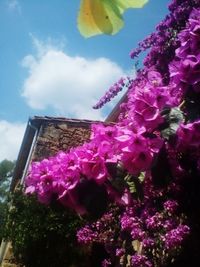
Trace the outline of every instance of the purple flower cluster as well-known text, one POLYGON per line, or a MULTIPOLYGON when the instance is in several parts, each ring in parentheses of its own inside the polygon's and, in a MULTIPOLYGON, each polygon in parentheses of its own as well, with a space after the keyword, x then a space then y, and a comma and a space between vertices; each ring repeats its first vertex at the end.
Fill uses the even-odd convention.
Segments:
POLYGON ((150 52, 147 55, 144 61, 145 68, 150 68, 153 66, 159 71, 164 74, 168 76, 168 66, 169 62, 173 59, 174 55, 174 50, 180 45, 176 37, 178 32, 185 27, 188 18, 191 12, 194 7, 199 7, 199 3, 198 0, 173 0, 169 6, 170 13, 166 17, 156 28, 156 31, 145 39, 145 40, 139 43, 138 48, 134 49, 130 54, 131 58, 135 58, 142 52, 150 48, 151 48, 150 52))
POLYGON ((155 215, 148 217, 145 221, 147 229, 151 230, 155 230, 160 228, 162 224, 162 215, 160 213, 156 213, 155 215))
POLYGON ((121 219, 120 221, 121 223, 121 229, 124 231, 129 231, 133 240, 143 240, 145 236, 145 232, 143 231, 141 227, 141 223, 139 219, 140 218, 134 217, 130 217, 126 215, 128 214, 124 214, 121 219))
POLYGON ((40 162, 34 162, 31 166, 29 173, 26 180, 26 193, 36 193, 38 197, 39 201, 48 204, 53 198, 57 199, 65 205, 74 209, 80 214, 84 213, 84 207, 80 207, 77 196, 76 188, 81 181, 87 178, 89 180, 94 180, 98 184, 102 184, 105 180, 108 175, 106 167, 105 162, 98 152, 94 144, 89 143, 75 149, 71 149, 69 153, 60 152, 54 157, 47 159, 45 159, 40 162))
POLYGON ((134 267, 153 267, 153 264, 149 261, 147 257, 143 255, 133 255, 131 258, 131 266, 134 267))
MULTIPOLYGON (((190 15, 192 10, 200 5, 199 4, 198 0, 174 0, 169 6, 170 13, 166 17, 156 28, 156 32, 155 32, 150 35, 143 41, 139 43, 138 48, 134 49, 130 54, 132 59, 133 58, 137 57, 141 52, 151 48, 150 52, 146 57, 144 61, 144 73, 148 72, 152 67, 156 70, 160 72, 164 77, 164 82, 168 81, 169 75, 169 69, 168 65, 174 57, 174 52, 176 48, 181 49, 179 48, 180 42, 186 48, 190 42, 191 46, 194 50, 199 50, 199 42, 198 35, 199 37, 198 27, 196 23, 198 24, 198 11, 195 10, 192 15, 190 15), (191 17, 190 22, 191 24, 190 39, 194 39, 189 41, 188 38, 188 32, 184 28, 187 20, 189 16, 191 17), (177 34, 183 29, 185 30, 181 33, 177 39, 177 34)), ((111 87, 105 95, 93 108, 100 108, 106 103, 110 101, 123 87, 125 83, 123 78, 111 87)), ((198 59, 194 57, 190 57, 190 52, 186 50, 187 56, 189 55, 188 59, 185 58, 185 62, 182 62, 183 65, 182 70, 183 72, 181 76, 182 78, 187 73, 188 65, 194 65, 195 70, 198 68, 198 59)), ((175 61, 170 67, 171 71, 171 75, 176 75, 172 73, 174 73, 177 68, 175 61)), ((189 75, 192 80, 196 78, 189 75)), ((199 76, 197 72, 195 77, 199 76)))
POLYGON ((116 208, 112 209, 112 207, 108 213, 104 213, 102 217, 98 220, 92 223, 86 225, 80 229, 77 233, 77 238, 79 243, 84 245, 85 244, 89 245, 93 242, 104 244, 109 250, 109 246, 117 246, 119 240, 114 240, 116 239, 115 226, 118 222, 118 217, 116 213, 116 208))
POLYGON ((195 151, 197 154, 200 149, 200 120, 198 120, 192 123, 184 124, 182 124, 180 125, 178 130, 177 131, 178 140, 177 143, 177 150, 183 152, 189 149, 194 153, 195 151))
POLYGON ((164 204, 164 209, 168 212, 172 214, 175 212, 178 207, 178 205, 177 201, 173 200, 167 200, 164 204))
POLYGON ((179 89, 173 83, 167 86, 163 86, 162 77, 160 73, 154 70, 150 70, 147 74, 147 78, 144 79, 135 86, 135 85, 129 90, 128 95, 129 100, 126 105, 126 109, 127 111, 124 115, 122 123, 133 127, 138 128, 144 127, 147 132, 152 131, 158 127, 163 121, 163 118, 161 114, 162 110, 167 107, 172 107, 177 105, 180 101, 181 97, 181 93, 179 89))
POLYGON ((130 130, 125 130, 121 131, 120 136, 116 137, 117 143, 118 141, 119 151, 121 151, 120 160, 123 165, 125 169, 127 169, 129 173, 134 174, 138 174, 142 171, 149 169, 151 165, 154 158, 154 155, 158 153, 162 145, 162 141, 161 138, 155 136, 155 137, 151 139, 146 137, 145 136, 144 138, 145 128, 141 127, 143 128, 138 129, 138 133, 137 131, 134 132, 130 130))
MULTIPOLYGON (((111 256, 111 263, 113 257, 123 264, 130 258, 131 266, 154 266, 155 260, 155 253, 157 256, 157 261, 165 262, 166 258, 162 255, 169 255, 171 252, 173 256, 188 236, 190 229, 187 225, 182 224, 184 217, 180 216, 177 211, 178 205, 177 201, 170 199, 165 202, 162 196, 155 197, 149 201, 145 198, 133 206, 129 207, 117 207, 109 213, 105 213, 99 220, 80 229, 77 234, 79 243, 88 245, 92 242, 103 243, 107 251, 111 256), (163 201, 162 208, 158 212, 155 203, 163 201), (132 244, 132 248, 130 248, 130 244, 132 244)), ((170 189, 165 189, 165 197, 169 192, 171 193, 170 189)))
POLYGON ((132 59, 136 57, 143 51, 145 51, 152 46, 155 41, 156 38, 155 33, 150 34, 147 38, 146 36, 145 40, 139 43, 137 48, 131 51, 130 56, 132 59))
POLYGON ((126 87, 127 89, 133 80, 129 77, 125 77, 123 78, 122 78, 117 82, 113 84, 105 94, 98 102, 98 103, 93 106, 94 109, 98 109, 102 107, 113 98, 121 91, 126 87))
POLYGON ((80 229, 77 233, 77 239, 79 243, 84 244, 89 244, 93 242, 97 239, 97 233, 93 231, 92 231, 90 227, 86 225, 85 227, 80 229))
POLYGON ((187 237, 190 232, 190 230, 188 226, 186 225, 179 225, 177 228, 173 229, 166 234, 163 238, 163 241, 164 239, 166 249, 170 249, 169 250, 176 247, 176 248, 180 246, 185 238, 187 237))
MULTIPOLYGON (((175 207, 177 207, 177 202, 170 200, 163 204, 164 209, 159 212, 153 213, 155 214, 150 214, 151 207, 148 208, 148 213, 144 212, 140 218, 136 211, 135 214, 127 208, 126 212, 120 217, 121 231, 124 232, 129 233, 131 237, 132 241, 136 240, 140 242, 144 256, 147 251, 149 254, 149 249, 156 249, 156 245, 159 243, 163 251, 174 250, 175 248, 175 242, 177 242, 176 245, 181 244, 181 243, 189 233, 189 227, 185 225, 180 225, 178 217, 175 214, 175 207), (168 209, 170 206, 170 214, 169 210, 165 210, 167 205, 168 209)), ((143 203, 143 208, 147 208, 147 203, 143 203)))
MULTIPOLYGON (((60 152, 54 157, 40 161, 42 162, 34 162, 31 166, 26 181, 26 193, 31 194, 36 193, 40 202, 48 204, 53 198, 57 198, 60 202, 81 214, 85 213, 85 209, 79 203, 76 189, 83 180, 91 180, 95 181, 97 185, 105 184, 109 195, 111 191, 108 181, 112 178, 107 167, 110 164, 117 165, 119 161, 127 171, 134 174, 137 174, 141 171, 147 170, 151 165, 155 154, 157 154, 162 144, 162 140, 158 137, 150 138, 143 137, 144 130, 140 130, 140 132, 134 132, 126 128, 128 127, 114 126, 105 126, 100 124, 98 125, 93 125, 91 138, 91 142, 85 144, 81 147, 71 149, 69 153, 60 152)), ((118 196, 112 189, 112 195, 117 201, 118 196)))
POLYGON ((180 41, 181 45, 176 49, 175 58, 169 66, 171 79, 178 85, 180 85, 186 89, 192 87, 195 91, 200 92, 200 23, 199 19, 200 15, 200 10, 194 9, 191 13, 186 28, 179 33, 178 37, 180 41))

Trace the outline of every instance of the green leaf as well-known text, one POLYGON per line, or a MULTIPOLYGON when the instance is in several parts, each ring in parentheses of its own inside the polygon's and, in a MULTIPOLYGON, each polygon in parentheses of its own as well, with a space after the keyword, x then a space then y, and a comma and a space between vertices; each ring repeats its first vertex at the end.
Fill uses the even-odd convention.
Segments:
POLYGON ((134 198, 135 197, 139 199, 142 199, 143 198, 143 194, 142 179, 142 174, 140 178, 132 175, 130 174, 128 174, 124 179, 129 189, 130 193, 134 194, 134 198))
POLYGON ((135 182, 133 179, 132 175, 128 175, 123 179, 127 182, 125 183, 127 184, 129 189, 131 193, 136 193, 137 191, 136 187, 135 182))
POLYGON ((165 109, 163 112, 163 116, 165 120, 166 129, 165 127, 161 132, 162 137, 163 137, 168 140, 169 140, 171 136, 175 135, 176 132, 180 124, 180 123, 184 121, 184 117, 182 112, 178 107, 170 109, 165 109))
POLYGON ((145 178, 145 172, 141 172, 138 178, 141 183, 143 183, 143 182, 145 178))
POLYGON ((172 108, 170 111, 169 116, 169 121, 172 123, 177 123, 184 120, 184 117, 182 112, 178 107, 174 107, 176 108, 172 108))

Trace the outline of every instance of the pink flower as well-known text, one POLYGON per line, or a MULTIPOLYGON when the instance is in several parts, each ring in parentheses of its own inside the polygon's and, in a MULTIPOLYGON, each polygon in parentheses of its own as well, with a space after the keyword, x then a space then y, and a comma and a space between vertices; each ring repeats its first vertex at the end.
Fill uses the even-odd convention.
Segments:
POLYGON ((83 174, 89 179, 95 179, 95 180, 98 184, 102 184, 105 180, 107 175, 107 171, 105 166, 105 162, 99 157, 94 158, 90 160, 82 160, 81 163, 81 168, 82 174, 83 174))
POLYGON ((153 70, 149 70, 151 71, 148 71, 147 78, 148 76, 148 80, 152 85, 161 86, 162 84, 162 78, 161 74, 157 71, 153 70))
POLYGON ((150 151, 146 150, 147 151, 140 151, 139 153, 135 152, 124 152, 121 157, 121 161, 122 161, 124 167, 132 174, 136 175, 140 173, 142 171, 149 169, 152 163, 153 157, 152 153, 150 151))
POLYGON ((170 67, 170 76, 173 80, 175 83, 179 84, 179 81, 183 82, 190 85, 194 85, 200 82, 200 54, 196 56, 194 55, 187 55, 187 57, 181 60, 177 60, 172 62, 169 67, 170 67))
POLYGON ((192 123, 184 124, 182 124, 180 125, 178 131, 177 129, 178 142, 177 146, 179 149, 198 148, 200 145, 200 122, 199 120, 192 123))

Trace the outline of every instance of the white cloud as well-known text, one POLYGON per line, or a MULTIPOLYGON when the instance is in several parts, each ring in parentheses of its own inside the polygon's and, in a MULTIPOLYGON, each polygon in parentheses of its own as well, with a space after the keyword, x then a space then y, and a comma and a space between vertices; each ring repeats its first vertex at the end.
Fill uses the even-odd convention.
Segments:
POLYGON ((15 11, 21 14, 21 6, 18 0, 7 0, 7 6, 9 10, 14 11, 15 11))
POLYGON ((21 123, 11 123, 7 121, 3 120, 0 120, 0 137, 1 135, 0 142, 0 161, 5 160, 3 159, 13 160, 17 159, 17 157, 22 140, 24 134, 25 128, 25 124, 21 123))
POLYGON ((59 115, 76 118, 99 119, 103 119, 102 111, 96 111, 92 109, 92 105, 95 104, 108 88, 121 77, 125 75, 124 70, 114 62, 106 58, 90 59, 78 56, 71 56, 63 52, 61 47, 42 43, 42 42, 32 36, 34 45, 37 51, 36 55, 28 55, 23 59, 22 64, 24 67, 28 69, 28 76, 24 83, 22 90, 22 95, 30 107, 34 109, 43 110, 50 107, 59 115))

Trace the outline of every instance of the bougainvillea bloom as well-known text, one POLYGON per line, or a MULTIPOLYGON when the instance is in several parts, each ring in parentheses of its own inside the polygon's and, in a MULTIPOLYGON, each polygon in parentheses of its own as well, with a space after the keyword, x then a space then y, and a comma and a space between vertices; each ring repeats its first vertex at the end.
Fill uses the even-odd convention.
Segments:
POLYGON ((200 41, 200 5, 199 0, 173 0, 169 7, 170 12, 162 22, 156 27, 156 31, 145 39, 131 54, 132 59, 137 56, 143 51, 150 49, 144 61, 144 68, 138 71, 136 79, 123 78, 113 85, 95 107, 99 108, 107 102, 126 85, 127 89, 126 97, 120 108, 120 114, 116 123, 96 123, 92 126, 90 140, 82 146, 71 149, 67 152, 63 151, 53 157, 37 162, 33 162, 27 175, 25 193, 30 194, 35 194, 40 202, 51 205, 51 201, 57 201, 84 217, 87 222, 77 233, 78 242, 85 246, 92 247, 97 244, 103 248, 106 255, 102 262, 102 266, 119 266, 148 267, 168 265, 180 252, 185 243, 190 256, 193 252, 187 242, 198 242, 195 234, 200 232, 198 223, 199 217, 199 195, 200 153, 200 41))

